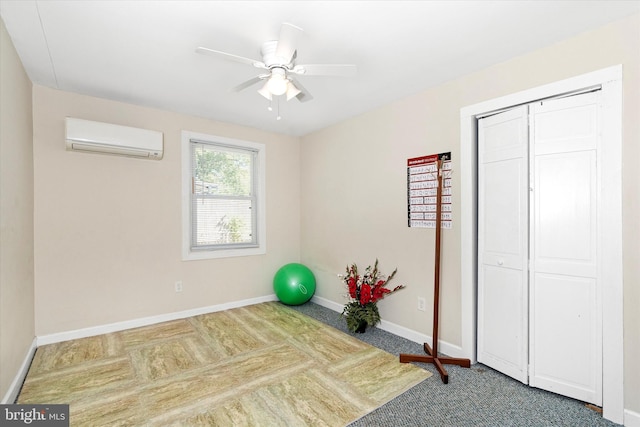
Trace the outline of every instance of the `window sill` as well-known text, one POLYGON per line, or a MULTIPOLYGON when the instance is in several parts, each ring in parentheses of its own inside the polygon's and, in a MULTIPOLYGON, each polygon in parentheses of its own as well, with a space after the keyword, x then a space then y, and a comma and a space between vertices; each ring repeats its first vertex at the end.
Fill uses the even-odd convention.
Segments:
POLYGON ((224 258, 235 257, 249 256, 262 255, 266 254, 266 248, 262 247, 258 247, 256 248, 228 249, 199 251, 191 251, 183 252, 182 257, 182 261, 189 261, 224 258))

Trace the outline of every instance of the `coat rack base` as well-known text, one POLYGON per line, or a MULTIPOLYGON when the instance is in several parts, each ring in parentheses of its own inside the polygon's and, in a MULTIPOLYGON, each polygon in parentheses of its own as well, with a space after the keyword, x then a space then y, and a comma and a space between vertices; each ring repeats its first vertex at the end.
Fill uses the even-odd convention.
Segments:
POLYGON ((425 342, 423 346, 426 355, 402 354, 399 355, 400 363, 418 362, 423 363, 429 363, 434 364, 439 373, 444 384, 448 384, 448 373, 443 365, 447 364, 460 366, 466 368, 470 368, 470 359, 445 357, 441 357, 436 354, 434 354, 430 346, 425 342))

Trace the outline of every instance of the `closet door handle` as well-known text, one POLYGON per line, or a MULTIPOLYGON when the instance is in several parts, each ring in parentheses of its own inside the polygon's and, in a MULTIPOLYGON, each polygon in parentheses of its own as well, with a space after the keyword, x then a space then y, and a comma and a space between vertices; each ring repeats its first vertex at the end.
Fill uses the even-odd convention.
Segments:
POLYGON ((500 267, 501 266, 504 264, 504 261, 502 260, 498 260, 497 263, 500 267))

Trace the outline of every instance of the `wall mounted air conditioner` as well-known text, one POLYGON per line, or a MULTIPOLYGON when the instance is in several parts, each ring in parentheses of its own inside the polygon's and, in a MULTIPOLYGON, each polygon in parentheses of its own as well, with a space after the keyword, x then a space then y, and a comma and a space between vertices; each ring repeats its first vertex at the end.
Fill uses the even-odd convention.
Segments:
POLYGON ((118 155, 141 158, 160 160, 163 156, 163 136, 161 132, 105 123, 66 117, 66 149, 72 151, 87 152, 118 155))

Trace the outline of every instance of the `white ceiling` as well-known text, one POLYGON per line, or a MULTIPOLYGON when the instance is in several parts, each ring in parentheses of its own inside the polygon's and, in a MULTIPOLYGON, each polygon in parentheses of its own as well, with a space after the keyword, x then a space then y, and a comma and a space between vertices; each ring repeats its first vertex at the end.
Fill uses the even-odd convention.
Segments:
POLYGON ((303 135, 433 86, 592 29, 640 11, 640 0, 615 1, 213 1, 55 1, 0 0, 0 14, 29 76, 34 83, 52 88, 168 110, 293 135, 303 135), (261 72, 251 66, 196 54, 195 47, 203 46, 261 60, 259 49, 264 41, 277 39, 282 22, 288 22, 305 29, 298 43, 298 63, 353 63, 359 68, 357 77, 324 77, 298 76, 299 80, 315 98, 307 103, 281 101, 282 120, 276 121, 274 113, 267 111, 268 101, 257 93, 258 84, 239 93, 229 93, 229 89, 261 72))

